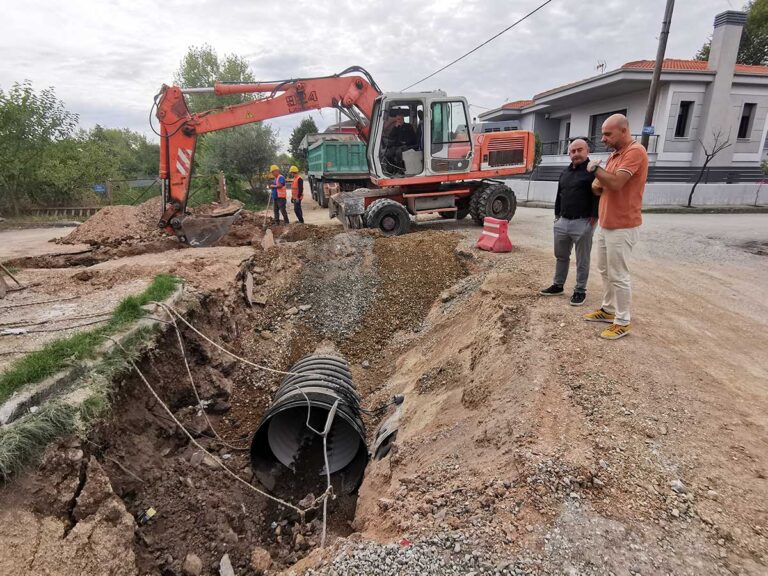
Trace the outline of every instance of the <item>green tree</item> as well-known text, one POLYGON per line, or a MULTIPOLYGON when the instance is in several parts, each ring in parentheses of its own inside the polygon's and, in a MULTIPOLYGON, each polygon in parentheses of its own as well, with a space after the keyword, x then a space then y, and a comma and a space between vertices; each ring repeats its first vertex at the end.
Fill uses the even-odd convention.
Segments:
POLYGON ((107 150, 116 160, 117 170, 109 176, 113 178, 138 178, 157 175, 158 169, 159 145, 150 143, 144 135, 127 129, 119 129, 105 128, 97 124, 86 136, 89 141, 103 149, 107 150))
POLYGON ((291 165, 299 166, 298 160, 291 155, 287 153, 283 152, 283 153, 278 154, 274 161, 274 163, 278 165, 285 174, 287 174, 291 165))
MULTIPOLYGON (((229 82, 254 82, 255 78, 248 68, 247 62, 241 57, 234 54, 229 54, 219 58, 215 50, 208 44, 199 47, 191 46, 182 60, 179 68, 175 74, 174 79, 177 84, 184 88, 213 86, 216 81, 229 82)), ((253 95, 249 94, 222 96, 217 96, 212 93, 186 95, 187 102, 191 112, 198 112, 224 106, 245 102, 253 99, 253 95)))
POLYGON ((135 179, 157 174, 159 146, 148 142, 144 135, 125 129, 110 129, 98 125, 89 131, 81 130, 75 135, 55 142, 47 150, 39 166, 36 181, 35 191, 30 193, 37 204, 54 204, 79 203, 92 204, 101 198, 91 191, 94 183, 103 183, 108 179, 116 180, 113 191, 118 198, 123 192, 128 199, 137 195, 122 179, 135 179))
POLYGON ((230 196, 237 197, 236 187, 232 185, 240 180, 246 181, 250 189, 252 202, 260 201, 258 193, 261 188, 260 176, 266 173, 278 150, 277 134, 268 124, 254 123, 208 134, 199 151, 201 171, 205 174, 213 174, 223 169, 230 185, 230 196))
POLYGON ((56 142, 50 146, 40 164, 37 176, 34 197, 36 203, 65 205, 72 202, 91 204, 96 201, 91 188, 94 183, 103 183, 109 178, 116 178, 120 173, 120 161, 112 151, 91 138, 88 132, 81 130, 77 135, 56 142))
POLYGON ((66 110, 63 103, 56 98, 53 88, 48 88, 36 93, 28 80, 21 83, 16 83, 6 92, 0 90, 0 184, 2 195, 2 203, 16 216, 34 194, 38 183, 40 167, 46 153, 54 143, 69 137, 77 126, 78 116, 66 110))
POLYGON ((303 171, 307 171, 307 154, 306 150, 302 150, 299 146, 305 135, 310 134, 317 134, 319 131, 313 118, 309 117, 303 119, 299 125, 293 130, 289 140, 289 151, 298 164, 296 165, 303 171))
MULTIPOLYGON (((747 14, 747 20, 742 34, 737 57, 737 62, 742 64, 761 65, 768 64, 768 0, 751 0, 742 8, 747 14)), ((710 51, 711 43, 711 37, 699 50, 695 56, 696 60, 708 60, 710 51)))

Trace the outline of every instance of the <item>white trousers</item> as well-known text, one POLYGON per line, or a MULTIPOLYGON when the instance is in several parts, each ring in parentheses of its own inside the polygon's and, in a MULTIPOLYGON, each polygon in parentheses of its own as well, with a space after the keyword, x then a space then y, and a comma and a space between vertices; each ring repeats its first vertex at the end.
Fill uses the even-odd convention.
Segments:
POLYGON ((615 315, 615 324, 626 325, 630 324, 631 282, 628 264, 630 255, 639 238, 639 227, 619 229, 606 229, 599 227, 597 233, 597 266, 603 280, 604 293, 601 307, 604 311, 615 315))

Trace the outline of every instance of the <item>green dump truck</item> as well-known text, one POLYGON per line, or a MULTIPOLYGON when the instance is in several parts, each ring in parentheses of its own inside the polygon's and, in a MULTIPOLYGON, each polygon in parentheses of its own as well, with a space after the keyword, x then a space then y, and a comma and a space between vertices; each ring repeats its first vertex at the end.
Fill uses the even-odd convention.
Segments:
POLYGON ((341 191, 350 191, 358 188, 373 187, 369 177, 369 171, 366 158, 366 145, 355 134, 341 133, 321 133, 306 136, 301 145, 307 149, 308 171, 308 179, 312 197, 320 206, 327 208, 329 196, 341 191))

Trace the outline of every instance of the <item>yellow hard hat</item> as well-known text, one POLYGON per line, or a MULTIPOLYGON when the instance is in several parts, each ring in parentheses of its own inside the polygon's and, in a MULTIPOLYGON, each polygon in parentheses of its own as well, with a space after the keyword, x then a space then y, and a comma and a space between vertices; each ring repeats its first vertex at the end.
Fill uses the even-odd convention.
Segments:
POLYGON ((292 165, 289 170, 289 173, 298 173, 299 171, 298 167, 294 165, 292 165))
POLYGON ((273 165, 270 166, 270 172, 278 171, 281 169, 278 166, 273 164, 273 165))

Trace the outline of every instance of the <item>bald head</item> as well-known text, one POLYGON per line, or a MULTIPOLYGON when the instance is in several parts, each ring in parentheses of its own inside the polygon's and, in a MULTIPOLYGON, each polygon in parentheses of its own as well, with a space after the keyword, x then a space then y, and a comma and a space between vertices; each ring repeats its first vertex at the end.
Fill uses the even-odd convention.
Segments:
POLYGON ((568 153, 572 163, 575 166, 587 160, 589 152, 589 148, 587 143, 584 139, 576 138, 568 145, 568 153))
POLYGON ((602 126, 602 142, 607 146, 615 150, 621 149, 632 141, 632 138, 627 118, 622 114, 613 114, 605 120, 602 126))

